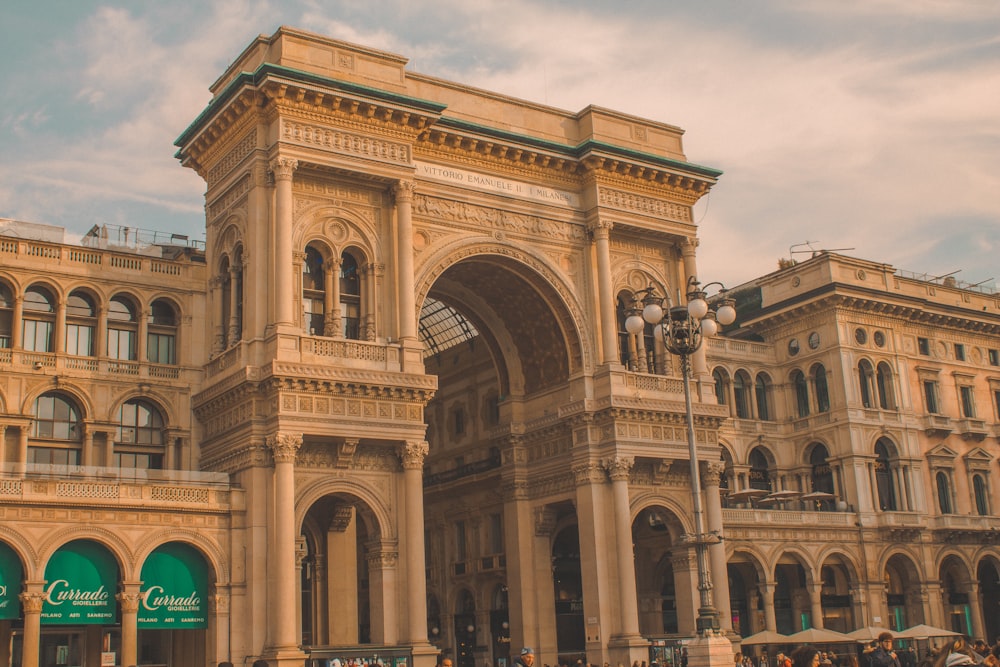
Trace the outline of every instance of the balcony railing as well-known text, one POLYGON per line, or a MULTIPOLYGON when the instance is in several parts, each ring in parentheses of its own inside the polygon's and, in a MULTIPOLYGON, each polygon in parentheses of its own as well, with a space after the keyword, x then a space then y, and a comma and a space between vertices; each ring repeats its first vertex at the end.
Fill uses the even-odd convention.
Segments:
POLYGON ((153 378, 165 380, 175 380, 179 378, 182 370, 180 366, 137 361, 78 356, 45 352, 4 349, 0 348, 0 366, 8 366, 18 370, 32 370, 37 371, 45 369, 75 371, 87 374, 98 373, 109 376, 135 378, 153 378))

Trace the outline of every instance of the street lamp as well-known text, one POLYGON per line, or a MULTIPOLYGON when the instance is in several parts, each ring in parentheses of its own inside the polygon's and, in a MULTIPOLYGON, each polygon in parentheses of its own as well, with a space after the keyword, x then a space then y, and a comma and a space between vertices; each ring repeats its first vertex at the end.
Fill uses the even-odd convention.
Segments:
POLYGON ((700 348, 704 339, 717 333, 719 324, 725 325, 732 324, 736 319, 735 301, 725 296, 725 287, 720 283, 709 283, 706 287, 719 284, 721 297, 712 309, 706 299, 706 292, 693 275, 688 279, 687 306, 669 304, 665 313, 663 306, 664 298, 657 295, 653 287, 646 288, 642 310, 635 309, 626 320, 626 329, 631 333, 641 333, 647 323, 655 326, 654 336, 661 338, 667 350, 680 358, 684 391, 691 476, 691 486, 695 534, 685 541, 694 545, 696 553, 700 602, 696 626, 698 635, 707 637, 719 631, 719 613, 713 604, 711 579, 707 551, 708 546, 719 541, 718 533, 706 533, 701 502, 701 488, 690 385, 690 356, 700 348))

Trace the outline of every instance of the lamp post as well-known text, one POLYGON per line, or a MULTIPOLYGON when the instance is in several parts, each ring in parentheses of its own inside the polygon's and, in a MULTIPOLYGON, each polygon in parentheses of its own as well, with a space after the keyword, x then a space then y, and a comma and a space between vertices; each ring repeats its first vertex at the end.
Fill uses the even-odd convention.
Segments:
POLYGON ((735 300, 725 297, 725 287, 720 283, 709 283, 706 287, 719 284, 721 297, 713 311, 706 300, 706 292, 692 275, 688 280, 687 305, 671 305, 664 311, 664 298, 657 295, 652 287, 645 290, 642 310, 635 309, 626 320, 626 329, 631 333, 641 334, 646 323, 654 325, 654 336, 662 339, 666 349, 680 358, 684 392, 691 477, 691 487, 695 535, 688 536, 686 541, 695 547, 698 575, 699 605, 696 626, 698 635, 705 638, 719 632, 719 613, 713 603, 711 578, 707 550, 709 545, 719 541, 719 534, 705 532, 698 456, 696 445, 690 382, 690 356, 700 348, 705 338, 717 334, 719 324, 726 325, 733 323, 736 317, 735 300))

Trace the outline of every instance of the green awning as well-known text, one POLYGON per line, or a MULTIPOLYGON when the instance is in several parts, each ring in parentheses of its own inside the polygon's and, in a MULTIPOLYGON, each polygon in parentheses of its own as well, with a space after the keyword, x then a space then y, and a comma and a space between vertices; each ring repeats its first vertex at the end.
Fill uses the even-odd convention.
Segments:
POLYGON ((20 617, 20 606, 19 595, 22 591, 23 573, 23 567, 19 557, 8 545, 0 542, 0 620, 16 619, 20 617))
POLYGON ((115 596, 118 580, 118 568, 114 558, 103 546, 89 540, 78 540, 66 544, 53 554, 45 569, 46 595, 42 610, 41 623, 46 625, 115 624, 117 617, 117 605, 115 596))
POLYGON ((151 553, 144 563, 141 571, 142 589, 143 596, 138 615, 138 627, 150 629, 194 629, 207 627, 207 609, 208 587, 207 567, 201 554, 191 546, 179 543, 168 543, 159 547, 151 553))

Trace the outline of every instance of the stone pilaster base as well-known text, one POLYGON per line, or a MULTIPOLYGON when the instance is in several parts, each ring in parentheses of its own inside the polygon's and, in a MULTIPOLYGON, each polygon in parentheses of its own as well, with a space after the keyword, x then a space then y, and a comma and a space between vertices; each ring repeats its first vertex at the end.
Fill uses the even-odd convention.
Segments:
POLYGON ((685 644, 688 657, 688 667, 732 667, 734 659, 733 647, 730 641, 725 635, 715 635, 708 637, 698 637, 689 641, 685 644))

